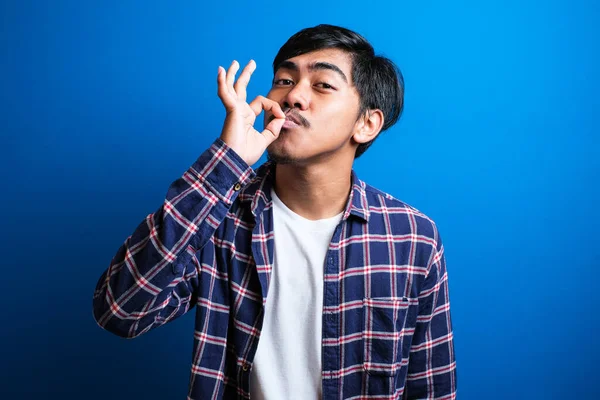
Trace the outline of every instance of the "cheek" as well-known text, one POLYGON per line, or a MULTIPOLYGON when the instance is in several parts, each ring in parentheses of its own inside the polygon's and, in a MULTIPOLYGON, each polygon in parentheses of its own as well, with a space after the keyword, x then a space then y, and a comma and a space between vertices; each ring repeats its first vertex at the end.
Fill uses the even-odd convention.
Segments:
POLYGON ((267 98, 272 100, 276 100, 273 97, 273 91, 272 89, 264 96, 267 98))
POLYGON ((337 104, 331 104, 326 107, 318 108, 315 111, 314 115, 316 125, 318 122, 318 129, 327 131, 338 136, 341 134, 345 135, 348 134, 353 127, 355 122, 355 115, 353 107, 347 104, 342 104, 342 102, 338 102, 337 104))
POLYGON ((285 89, 281 88, 271 87, 267 94, 265 96, 266 98, 274 101, 280 103, 281 99, 282 101, 286 94, 286 93, 285 89))

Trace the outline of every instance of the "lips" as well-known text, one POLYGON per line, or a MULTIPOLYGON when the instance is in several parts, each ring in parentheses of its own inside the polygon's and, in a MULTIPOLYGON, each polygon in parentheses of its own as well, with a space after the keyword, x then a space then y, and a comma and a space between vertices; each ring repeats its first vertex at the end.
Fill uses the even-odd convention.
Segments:
MULTIPOLYGON (((295 125, 301 125, 300 119, 291 113, 293 112, 287 112, 286 115, 286 123, 288 123, 288 121, 294 124, 295 125)), ((284 125, 285 127, 285 124, 284 125)))
POLYGON ((282 128, 287 129, 295 128, 301 126, 298 124, 290 119, 286 119, 283 124, 282 127, 282 128))
MULTIPOLYGON (((301 127, 310 128, 308 121, 299 114, 296 110, 290 109, 286 109, 284 112, 285 116, 285 120, 281 128, 287 129, 291 129, 301 127)), ((270 122, 275 119, 275 115, 271 114, 268 120, 270 122)))

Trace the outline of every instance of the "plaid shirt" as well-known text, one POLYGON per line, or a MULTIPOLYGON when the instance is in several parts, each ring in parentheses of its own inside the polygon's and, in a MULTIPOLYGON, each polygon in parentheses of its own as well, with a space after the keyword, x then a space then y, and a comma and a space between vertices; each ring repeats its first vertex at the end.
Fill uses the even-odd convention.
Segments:
MULTIPOLYGON (((177 318, 196 306, 195 331, 188 399, 249 399, 249 376, 260 335, 273 261, 274 241, 271 190, 275 170, 269 161, 255 171, 218 138, 168 190, 165 201, 156 212, 147 216, 119 249, 108 268, 99 279, 93 298, 93 313, 99 326, 122 337, 133 338, 177 318)), ((364 183, 352 171, 352 188, 343 217, 335 230, 324 261, 322 333, 322 390, 324 399, 456 399, 456 369, 444 248, 435 223, 418 210, 364 183)))

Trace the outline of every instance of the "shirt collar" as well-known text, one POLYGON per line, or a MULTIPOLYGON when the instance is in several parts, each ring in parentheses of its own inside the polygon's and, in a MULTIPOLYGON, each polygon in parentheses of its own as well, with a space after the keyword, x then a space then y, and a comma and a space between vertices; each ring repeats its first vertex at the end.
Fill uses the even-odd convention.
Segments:
MULTIPOLYGON (((239 196, 240 201, 250 203, 250 209, 255 218, 262 213, 266 205, 272 203, 271 190, 273 185, 275 173, 275 164, 271 161, 267 161, 260 166, 256 171, 256 175, 246 187, 242 191, 239 196)), ((368 222, 370 214, 365 188, 366 184, 358 178, 356 172, 352 169, 351 176, 351 183, 352 187, 342 219, 348 219, 351 215, 358 218, 364 222, 368 222)))

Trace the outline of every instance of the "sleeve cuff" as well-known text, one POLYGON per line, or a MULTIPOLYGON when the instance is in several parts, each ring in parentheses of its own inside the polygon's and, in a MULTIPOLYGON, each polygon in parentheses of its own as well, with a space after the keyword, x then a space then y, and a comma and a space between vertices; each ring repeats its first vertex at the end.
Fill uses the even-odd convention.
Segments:
POLYGON ((247 185, 256 175, 253 169, 232 149, 220 138, 217 138, 210 147, 202 154, 198 158, 187 171, 194 176, 221 200, 228 204, 232 204, 241 189, 247 185))

